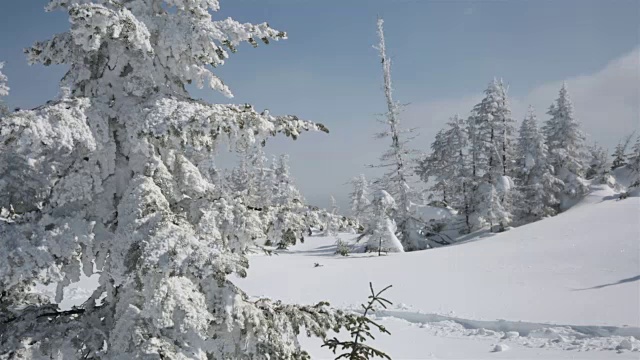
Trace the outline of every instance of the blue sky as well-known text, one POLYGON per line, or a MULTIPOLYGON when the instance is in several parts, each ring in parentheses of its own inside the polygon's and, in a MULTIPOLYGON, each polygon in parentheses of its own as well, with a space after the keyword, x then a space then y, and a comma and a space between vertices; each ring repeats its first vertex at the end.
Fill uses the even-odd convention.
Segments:
MULTIPOLYGON (((231 16, 240 21, 257 22, 268 21, 272 27, 289 32, 288 40, 253 49, 249 46, 242 47, 217 73, 234 91, 235 98, 230 100, 209 91, 193 91, 194 96, 217 102, 252 103, 259 109, 268 108, 274 113, 289 113, 327 124, 333 132, 329 135, 311 134, 295 142, 276 140, 271 148, 273 152, 291 152, 293 174, 310 201, 323 205, 331 192, 343 203, 349 188, 341 185, 360 172, 370 173, 363 165, 374 161, 387 144, 371 138, 377 128, 376 115, 384 110, 379 59, 372 45, 376 43, 375 22, 378 15, 384 17, 389 51, 393 60, 393 78, 398 101, 410 104, 405 115, 406 123, 421 127, 421 136, 414 144, 415 149, 426 150, 433 135, 449 115, 466 112, 493 76, 502 77, 510 86, 515 118, 519 120, 527 101, 535 104, 540 119, 545 120, 544 110, 553 99, 559 82, 568 80, 570 93, 575 92, 576 113, 584 117, 585 129, 592 139, 608 146, 638 125, 638 61, 640 0, 583 0, 437 1, 415 0, 221 0, 222 11, 216 16, 231 16), (608 117, 614 112, 613 120, 591 115, 600 112, 608 117), (601 100, 603 105, 592 111, 590 105, 601 100)), ((5 71, 13 91, 6 101, 12 106, 33 107, 56 95, 57 83, 65 70, 60 67, 27 66, 21 48, 68 28, 66 13, 44 13, 45 0, 12 1, 0 1, 0 61, 6 61, 5 71)))

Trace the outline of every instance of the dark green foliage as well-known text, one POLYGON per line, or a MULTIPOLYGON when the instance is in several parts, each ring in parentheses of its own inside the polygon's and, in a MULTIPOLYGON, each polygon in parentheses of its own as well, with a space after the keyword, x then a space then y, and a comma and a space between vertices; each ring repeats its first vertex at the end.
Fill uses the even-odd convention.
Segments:
POLYGON ((381 351, 364 344, 368 339, 375 339, 371 332, 372 327, 383 333, 391 334, 386 328, 372 320, 367 316, 375 311, 375 305, 379 305, 386 309, 386 304, 393 304, 388 300, 381 297, 382 293, 392 287, 390 285, 376 293, 370 283, 371 294, 368 298, 369 300, 366 305, 361 305, 364 311, 362 315, 357 315, 347 316, 345 328, 349 331, 353 340, 345 341, 341 341, 336 338, 326 340, 322 347, 327 347, 332 350, 335 355, 338 350, 345 352, 337 356, 335 360, 341 359, 356 360, 366 360, 377 357, 391 360, 390 356, 381 351))
MULTIPOLYGON (((296 234, 292 229, 287 229, 287 230, 283 232, 283 236, 280 242, 277 243, 277 249, 280 250, 286 250, 289 246, 296 245, 297 241, 296 234)), ((300 242, 304 244, 304 237, 301 237, 300 242)))

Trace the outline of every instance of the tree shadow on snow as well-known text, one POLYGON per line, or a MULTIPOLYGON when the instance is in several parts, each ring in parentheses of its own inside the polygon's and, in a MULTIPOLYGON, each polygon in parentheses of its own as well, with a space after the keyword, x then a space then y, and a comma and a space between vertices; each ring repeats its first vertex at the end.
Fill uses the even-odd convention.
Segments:
POLYGON ((575 289, 572 291, 582 291, 586 290, 599 289, 607 287, 631 282, 638 281, 640 280, 640 275, 620 280, 617 282, 605 284, 600 285, 588 288, 579 289, 575 289))
POLYGON ((296 249, 286 251, 287 253, 292 254, 312 256, 333 256, 335 253, 336 245, 326 245, 322 246, 309 250, 294 250, 296 249))

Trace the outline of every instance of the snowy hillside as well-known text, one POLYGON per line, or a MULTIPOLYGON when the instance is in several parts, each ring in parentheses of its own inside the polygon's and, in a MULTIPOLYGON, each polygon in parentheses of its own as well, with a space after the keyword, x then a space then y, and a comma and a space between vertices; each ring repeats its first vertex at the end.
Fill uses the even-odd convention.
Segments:
MULTIPOLYGON (((313 303, 324 299, 339 307, 351 307, 365 300, 370 281, 378 288, 393 285, 387 296, 398 307, 384 313, 383 323, 392 331, 392 336, 380 335, 375 343, 396 358, 494 358, 491 352, 498 343, 505 344, 505 358, 638 358, 640 346, 640 239, 640 198, 612 201, 607 191, 596 191, 582 203, 563 214, 502 233, 432 250, 389 255, 381 257, 356 255, 343 257, 333 255, 335 238, 314 237, 282 254, 274 257, 258 255, 251 258, 249 276, 236 283, 254 296, 266 296, 290 302, 313 303)), ((330 353, 317 351, 318 341, 308 347, 317 358, 328 358, 330 353)), ((353 235, 341 234, 341 239, 352 239, 353 235)))

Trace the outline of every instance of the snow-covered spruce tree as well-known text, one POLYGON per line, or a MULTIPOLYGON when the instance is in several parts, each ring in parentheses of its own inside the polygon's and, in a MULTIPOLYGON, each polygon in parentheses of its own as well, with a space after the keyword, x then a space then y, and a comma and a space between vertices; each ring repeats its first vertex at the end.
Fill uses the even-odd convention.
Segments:
POLYGON ((245 200, 245 203, 250 203, 249 199, 253 192, 251 188, 253 184, 251 182, 253 173, 251 173, 250 165, 246 156, 241 156, 238 160, 237 167, 232 168, 226 179, 227 186, 231 192, 241 197, 245 200))
POLYGON ((429 199, 433 201, 441 203, 443 206, 447 206, 449 202, 451 194, 454 192, 451 183, 454 180, 448 174, 449 166, 448 149, 448 145, 444 134, 446 130, 442 129, 436 133, 435 138, 431 145, 431 152, 425 158, 418 162, 416 169, 417 174, 427 183, 432 182, 429 199))
POLYGON ((353 178, 351 182, 354 190, 350 193, 351 207, 352 213, 354 217, 360 224, 364 224, 368 216, 369 207, 370 203, 369 196, 369 184, 364 174, 358 176, 353 178))
MULTIPOLYGON (((449 121, 446 128, 440 131, 431 145, 432 153, 419 162, 415 171, 425 183, 433 183, 431 190, 431 199, 437 199, 430 204, 448 206, 464 216, 464 224, 459 230, 463 232, 470 232, 470 218, 473 208, 471 200, 473 185, 468 153, 469 135, 466 121, 455 115, 449 121), (437 200, 441 193, 442 204, 437 200)), ((456 228, 461 225, 455 224, 456 228)))
POLYGON ((485 96, 472 110, 471 120, 475 126, 475 143, 478 160, 476 165, 480 171, 488 175, 488 179, 492 181, 501 176, 510 176, 515 162, 514 120, 511 115, 506 89, 502 81, 494 79, 484 92, 485 96))
POLYGON ((584 181, 585 172, 587 167, 585 163, 585 137, 580 128, 580 124, 575 118, 573 111, 573 106, 567 90, 566 84, 563 84, 555 103, 551 105, 547 113, 551 117, 545 124, 543 128, 543 132, 549 152, 549 162, 553 166, 555 175, 564 182, 564 187, 562 193, 557 196, 562 195, 575 198, 584 195, 588 190, 588 186, 584 181))
POLYGON ((516 184, 519 191, 515 200, 517 204, 514 212, 520 224, 526 223, 557 214, 560 202, 555 195, 562 190, 563 183, 553 175, 553 168, 548 162, 548 151, 543 137, 539 129, 533 108, 530 106, 520 128, 517 144, 517 156, 515 172, 516 184))
POLYGON ((612 153, 613 160, 611 165, 611 169, 614 170, 627 164, 627 160, 628 156, 627 152, 631 141, 634 133, 632 133, 622 139, 616 146, 613 155, 612 153))
POLYGON ((610 174, 612 165, 609 161, 609 155, 607 150, 595 143, 587 147, 588 156, 587 169, 584 177, 588 180, 593 180, 593 183, 602 184, 609 184, 613 185, 612 178, 610 174))
POLYGON ((330 195, 330 209, 322 212, 323 224, 323 236, 336 236, 340 228, 341 218, 338 214, 338 209, 336 201, 334 197, 330 195))
POLYGON ((291 245, 295 245, 298 240, 304 241, 304 233, 308 227, 305 220, 305 213, 306 209, 303 204, 304 199, 299 191, 295 186, 290 176, 290 172, 288 162, 288 155, 285 154, 273 159, 271 171, 273 175, 272 194, 271 204, 266 213, 268 220, 268 228, 267 237, 272 243, 277 244, 279 248, 285 248, 291 245))
POLYGON ((263 146, 255 146, 251 152, 250 157, 250 167, 253 173, 250 183, 250 188, 255 191, 255 207, 262 208, 269 206, 272 201, 271 185, 273 181, 274 174, 270 171, 268 164, 268 160, 263 150, 263 146))
POLYGON ((489 226, 490 231, 504 231, 507 224, 511 223, 512 214, 505 208, 504 194, 501 190, 499 193, 498 189, 503 190, 503 187, 498 187, 492 184, 484 182, 480 184, 478 192, 482 197, 479 206, 477 210, 481 220, 489 226))
POLYGON ((414 130, 403 131, 400 126, 399 111, 399 105, 393 98, 392 94, 391 69, 391 61, 387 55, 383 26, 384 20, 379 18, 377 22, 379 41, 377 48, 380 54, 383 73, 383 86, 388 110, 384 122, 388 129, 377 136, 381 138, 391 137, 391 146, 380 158, 381 163, 377 167, 389 168, 385 175, 374 182, 377 189, 385 190, 395 199, 397 206, 395 220, 397 224, 397 234, 403 246, 405 251, 424 249, 427 245, 423 240, 418 230, 421 226, 414 212, 413 203, 417 203, 417 195, 411 188, 409 184, 409 163, 407 142, 402 139, 403 135, 414 130))
POLYGON ((292 204, 300 204, 303 202, 303 198, 290 176, 289 155, 283 154, 278 157, 273 159, 272 165, 273 181, 273 190, 272 205, 277 206, 292 206, 292 204))
POLYGON ((466 121, 460 118, 456 115, 448 124, 449 128, 446 133, 450 149, 450 168, 449 172, 454 180, 454 185, 455 192, 451 197, 451 206, 459 211, 459 213, 464 215, 464 228, 463 232, 471 232, 471 226, 470 218, 475 206, 473 199, 473 191, 476 184, 472 175, 472 171, 470 165, 468 150, 470 142, 469 129, 466 125, 466 121))
POLYGON ((632 151, 628 156, 628 167, 632 172, 633 176, 630 185, 631 187, 640 188, 640 134, 636 139, 636 141, 632 149, 632 151))
POLYGON ((454 207, 459 205, 463 179, 468 174, 467 167, 468 167, 465 150, 468 144, 468 135, 464 120, 460 119, 458 115, 454 115, 447 124, 445 129, 442 129, 437 133, 434 141, 431 145, 432 152, 422 160, 417 163, 416 172, 424 182, 434 181, 430 190, 433 194, 431 198, 437 201, 440 200, 446 205, 454 207))
MULTIPOLYGON (((512 210, 512 201, 514 197, 512 193, 515 189, 512 185, 513 166, 515 162, 514 131, 507 94, 504 84, 500 81, 494 79, 484 92, 485 96, 474 108, 471 115, 468 119, 468 127, 471 168, 469 205, 471 209, 469 219, 469 230, 487 225, 490 221, 486 216, 488 209, 495 209, 500 207, 505 214, 510 214, 512 210), (491 204, 486 202, 500 200, 500 204, 491 204), (498 196, 492 196, 494 190, 498 192, 498 196)), ((510 215, 501 217, 503 221, 513 217, 510 215)), ((507 223, 501 222, 501 227, 506 227, 507 223)))
POLYGON ((17 112, 3 118, 0 136, 0 252, 0 358, 113 359, 307 359, 295 338, 303 326, 309 335, 324 336, 326 330, 343 324, 343 316, 323 303, 315 306, 287 305, 262 299, 252 301, 226 277, 233 272, 245 277, 248 262, 243 253, 251 238, 245 205, 223 195, 211 182, 211 158, 219 140, 228 139, 234 148, 243 148, 279 132, 296 138, 301 131, 325 128, 292 116, 275 117, 258 113, 248 106, 213 105, 190 99, 184 84, 206 85, 230 96, 229 90, 210 70, 209 65, 219 66, 240 43, 281 39, 286 35, 265 25, 242 24, 230 19, 213 22, 210 11, 218 10, 217 0, 52 0, 47 8, 68 11, 72 28, 27 50, 32 63, 69 65, 69 70, 63 81, 71 90, 70 96, 32 110, 17 112), (67 312, 58 309, 65 287, 82 275, 99 274, 99 286, 85 303, 67 312), (32 293, 34 283, 58 284, 55 301, 32 293))
POLYGON ((396 204, 392 196, 387 192, 383 190, 377 190, 373 195, 373 200, 371 205, 372 209, 372 213, 365 231, 365 233, 360 237, 369 236, 365 247, 365 251, 370 252, 403 252, 403 247, 396 235, 396 225, 393 219, 394 213, 397 209, 396 204))
POLYGON ((10 88, 9 88, 7 84, 8 80, 7 76, 3 74, 2 70, 4 66, 4 62, 0 62, 0 117, 2 117, 7 114, 9 113, 8 109, 6 105, 2 100, 2 97, 8 96, 10 88))

